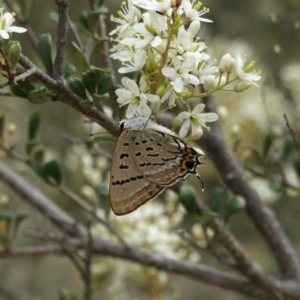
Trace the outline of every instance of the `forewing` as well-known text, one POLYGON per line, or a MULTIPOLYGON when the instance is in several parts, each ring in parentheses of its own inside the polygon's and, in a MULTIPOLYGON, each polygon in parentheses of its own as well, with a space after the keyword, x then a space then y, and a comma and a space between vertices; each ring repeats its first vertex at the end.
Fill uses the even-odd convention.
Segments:
POLYGON ((110 200, 111 206, 115 214, 120 215, 128 213, 134 210, 147 201, 155 197, 163 191, 165 187, 164 186, 160 186, 153 182, 148 180, 137 166, 136 163, 131 154, 132 145, 135 134, 129 130, 123 130, 121 133, 116 143, 113 155, 111 168, 110 181, 110 200))

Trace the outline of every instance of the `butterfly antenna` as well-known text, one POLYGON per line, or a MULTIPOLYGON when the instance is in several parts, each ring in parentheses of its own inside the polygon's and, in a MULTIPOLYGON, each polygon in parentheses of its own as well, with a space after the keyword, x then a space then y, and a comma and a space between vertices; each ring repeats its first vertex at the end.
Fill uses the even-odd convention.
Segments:
POLYGON ((204 184, 198 172, 195 174, 197 178, 198 178, 201 183, 202 187, 202 192, 204 192, 204 184))

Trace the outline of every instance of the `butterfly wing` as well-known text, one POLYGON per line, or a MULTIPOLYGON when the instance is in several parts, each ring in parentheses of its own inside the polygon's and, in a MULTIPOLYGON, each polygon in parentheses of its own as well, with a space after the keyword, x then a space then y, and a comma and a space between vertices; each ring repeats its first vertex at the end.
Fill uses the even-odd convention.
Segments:
POLYGON ((197 173, 196 168, 200 163, 201 154, 197 153, 193 148, 189 147, 178 137, 164 132, 151 129, 146 129, 143 131, 139 131, 134 136, 134 140, 130 147, 131 155, 135 162, 136 166, 147 180, 162 186, 169 186, 185 178, 189 174, 194 174, 200 178, 199 174, 197 173))
POLYGON ((128 213, 134 210, 147 201, 154 198, 162 192, 166 187, 158 185, 154 182, 147 179, 136 164, 136 162, 132 156, 133 148, 138 148, 133 144, 137 131, 131 131, 127 129, 122 131, 116 143, 113 155, 111 168, 110 181, 110 200, 111 206, 115 214, 120 215, 128 213))

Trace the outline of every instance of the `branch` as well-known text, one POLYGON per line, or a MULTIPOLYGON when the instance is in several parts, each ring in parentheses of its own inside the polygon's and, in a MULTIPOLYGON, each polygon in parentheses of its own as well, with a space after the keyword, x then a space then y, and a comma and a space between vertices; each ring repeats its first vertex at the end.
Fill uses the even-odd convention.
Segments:
POLYGON ((105 127, 108 131, 113 133, 114 135, 118 135, 118 129, 117 125, 113 120, 106 116, 106 114, 91 106, 89 107, 82 106, 80 103, 83 100, 75 94, 66 86, 58 84, 55 80, 46 74, 35 65, 25 56, 21 54, 19 58, 19 62, 25 69, 34 68, 36 73, 33 76, 40 81, 51 91, 57 95, 58 100, 72 107, 76 110, 82 113, 89 118, 105 127))
MULTIPOLYGON (((274 254, 284 278, 291 279, 300 280, 300 266, 298 258, 294 250, 286 236, 280 224, 273 213, 263 202, 255 190, 249 183, 248 178, 232 152, 227 145, 222 132, 221 127, 219 122, 214 122, 211 126, 211 130, 205 133, 201 139, 201 145, 209 155, 216 166, 226 186, 236 195, 240 195, 246 199, 247 205, 246 209, 260 233, 266 241, 270 249, 274 254)), ((207 111, 216 112, 215 101, 210 97, 205 99, 207 111)))
POLYGON ((57 0, 55 1, 58 7, 58 13, 59 17, 58 26, 57 41, 57 45, 56 56, 54 64, 54 78, 62 83, 64 78, 64 65, 66 54, 67 39, 68 25, 68 0, 57 0))
MULTIPOLYGON (((167 258, 154 253, 129 246, 127 247, 93 236, 93 240, 92 245, 94 253, 112 256, 156 267, 163 270, 168 271, 198 279, 208 283, 214 284, 224 288, 231 289, 261 299, 274 300, 274 295, 263 290, 255 284, 248 281, 245 277, 233 275, 226 272, 216 270, 210 267, 204 266, 200 264, 196 265, 188 262, 167 258)), ((53 223, 71 236, 79 236, 82 242, 87 243, 88 239, 88 231, 83 225, 76 222, 73 218, 63 211, 38 189, 9 167, 4 162, 0 160, 0 177, 20 195, 28 202, 38 209, 46 216, 53 221, 53 223)), ((281 282, 277 280, 273 280, 274 284, 279 291, 296 299, 300 299, 300 288, 297 283, 289 282, 281 282)))

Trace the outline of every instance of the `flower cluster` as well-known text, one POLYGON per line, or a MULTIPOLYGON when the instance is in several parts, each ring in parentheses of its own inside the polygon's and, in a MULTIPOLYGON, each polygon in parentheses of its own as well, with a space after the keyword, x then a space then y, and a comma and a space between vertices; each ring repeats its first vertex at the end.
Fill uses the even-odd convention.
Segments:
POLYGON ((22 27, 15 26, 11 26, 12 24, 15 20, 13 14, 7 12, 3 14, 3 8, 0 8, 0 36, 4 39, 9 39, 9 33, 15 32, 19 33, 23 33, 27 31, 27 29, 22 27))
POLYGON ((254 64, 244 67, 245 61, 238 53, 234 58, 227 54, 223 56, 218 67, 208 63, 210 56, 205 52, 206 44, 198 38, 201 22, 212 22, 203 16, 209 9, 201 9, 201 4, 192 2, 188 0, 164 0, 160 1, 154 0, 128 0, 127 7, 123 5, 122 10, 118 12, 119 18, 112 18, 113 21, 120 24, 111 33, 116 44, 112 49, 111 57, 122 62, 123 66, 118 71, 123 74, 133 72, 140 72, 139 81, 137 82, 125 77, 122 80, 123 87, 116 91, 119 105, 128 105, 125 117, 130 118, 139 116, 148 118, 153 114, 157 114, 161 109, 172 108, 178 103, 184 104, 186 108, 185 112, 180 113, 177 119, 177 124, 181 122, 180 137, 186 137, 192 124, 191 138, 195 139, 200 137, 202 133, 201 127, 207 122, 213 122, 219 117, 213 113, 200 113, 204 108, 204 104, 199 104, 192 110, 189 106, 188 99, 193 98, 200 99, 218 90, 225 90, 242 91, 257 83, 261 76, 253 72, 254 64), (205 91, 199 90, 201 85, 205 91))

